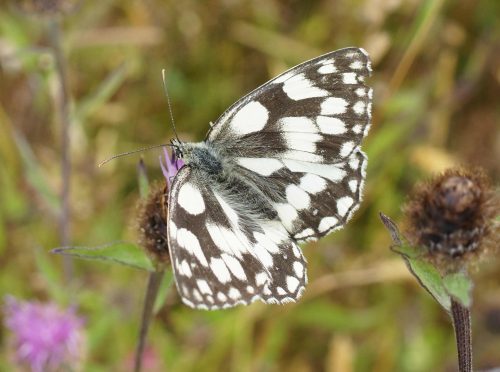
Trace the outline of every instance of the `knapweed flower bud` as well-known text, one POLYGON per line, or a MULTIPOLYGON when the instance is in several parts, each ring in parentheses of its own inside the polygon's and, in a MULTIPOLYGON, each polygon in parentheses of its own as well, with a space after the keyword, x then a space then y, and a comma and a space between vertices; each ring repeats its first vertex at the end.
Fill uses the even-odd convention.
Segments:
POLYGON ((488 183, 485 177, 480 171, 458 170, 449 170, 427 183, 418 186, 406 206, 405 210, 409 224, 409 238, 413 244, 426 247, 430 255, 442 255, 453 258, 459 258, 470 252, 476 252, 485 238, 490 233, 496 208, 491 207, 495 205, 493 192, 489 188, 488 183))
POLYGON ((4 311, 5 315, 4 324, 12 332, 11 343, 14 353, 15 363, 34 372, 44 372, 70 370, 77 371, 82 369, 86 348, 85 336, 83 330, 83 320, 77 316, 74 309, 63 310, 53 303, 23 302, 10 296, 5 299, 4 311))
POLYGON ((140 236, 139 242, 141 246, 145 248, 150 257, 159 263, 168 263, 170 259, 169 254, 168 241, 167 236, 168 190, 167 186, 153 185, 147 198, 143 203, 140 208, 138 220, 140 236))

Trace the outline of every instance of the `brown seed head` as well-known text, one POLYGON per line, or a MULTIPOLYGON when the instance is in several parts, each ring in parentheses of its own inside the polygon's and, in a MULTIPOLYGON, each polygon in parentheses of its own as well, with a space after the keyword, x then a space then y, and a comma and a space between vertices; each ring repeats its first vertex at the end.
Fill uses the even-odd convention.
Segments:
POLYGON ((138 215, 139 229, 140 236, 139 241, 140 245, 145 248, 147 252, 155 261, 163 264, 170 262, 167 234, 167 204, 168 190, 166 186, 153 185, 147 199, 142 204, 138 215))
POLYGON ((494 195, 489 188, 485 177, 480 171, 458 170, 450 170, 427 183, 418 186, 405 207, 405 210, 409 224, 409 237, 413 244, 426 247, 430 255, 441 254, 453 258, 461 257, 469 252, 475 252, 484 238, 490 233, 490 227, 495 211, 491 206, 491 200, 494 195))

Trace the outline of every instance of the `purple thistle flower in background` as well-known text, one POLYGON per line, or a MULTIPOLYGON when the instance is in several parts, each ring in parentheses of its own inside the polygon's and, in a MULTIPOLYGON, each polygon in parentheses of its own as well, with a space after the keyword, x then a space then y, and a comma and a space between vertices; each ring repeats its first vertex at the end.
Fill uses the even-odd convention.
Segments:
POLYGON ((53 303, 45 304, 37 302, 19 301, 9 295, 5 300, 4 310, 5 314, 4 324, 13 332, 12 344, 15 349, 15 361, 20 364, 29 366, 33 372, 52 371, 60 370, 66 367, 71 367, 74 371, 83 360, 85 352, 85 337, 83 331, 83 319, 77 316, 73 308, 63 310, 53 303))
POLYGON ((160 155, 160 164, 163 174, 167 181, 168 185, 170 189, 172 179, 177 173, 184 165, 183 159, 176 159, 174 152, 170 157, 165 147, 164 150, 164 163, 160 155))

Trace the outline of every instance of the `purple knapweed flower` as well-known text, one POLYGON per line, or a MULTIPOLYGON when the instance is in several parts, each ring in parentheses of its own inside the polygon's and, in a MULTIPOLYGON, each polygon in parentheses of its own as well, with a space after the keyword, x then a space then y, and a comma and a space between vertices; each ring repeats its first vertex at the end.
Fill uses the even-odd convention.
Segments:
POLYGON ((184 165, 183 159, 177 159, 174 153, 169 157, 168 151, 164 148, 164 162, 160 155, 160 164, 163 174, 167 181, 168 185, 170 189, 172 179, 177 173, 184 165))
POLYGON ((30 367, 32 372, 57 371, 69 368, 76 371, 78 365, 82 363, 85 352, 85 337, 83 331, 83 320, 77 316, 73 308, 63 310, 53 303, 45 304, 37 302, 20 301, 8 295, 5 301, 4 311, 5 315, 4 323, 12 332, 11 343, 14 349, 14 357, 16 363, 30 367))

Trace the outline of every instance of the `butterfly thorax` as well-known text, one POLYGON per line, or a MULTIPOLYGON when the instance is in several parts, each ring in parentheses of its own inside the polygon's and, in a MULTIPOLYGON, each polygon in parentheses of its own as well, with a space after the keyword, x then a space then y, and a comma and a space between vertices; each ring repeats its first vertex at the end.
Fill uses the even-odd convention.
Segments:
POLYGON ((184 162, 193 169, 205 173, 207 177, 214 179, 219 179, 223 177, 224 169, 223 160, 214 148, 205 142, 200 142, 196 143, 182 143, 182 154, 184 162))

